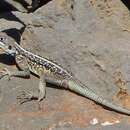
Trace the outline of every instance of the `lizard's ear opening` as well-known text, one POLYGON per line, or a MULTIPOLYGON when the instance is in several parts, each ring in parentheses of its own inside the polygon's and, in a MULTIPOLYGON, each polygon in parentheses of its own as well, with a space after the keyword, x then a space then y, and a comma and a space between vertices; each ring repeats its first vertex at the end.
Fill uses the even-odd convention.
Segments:
POLYGON ((8 49, 11 50, 12 48, 12 46, 9 46, 8 49))

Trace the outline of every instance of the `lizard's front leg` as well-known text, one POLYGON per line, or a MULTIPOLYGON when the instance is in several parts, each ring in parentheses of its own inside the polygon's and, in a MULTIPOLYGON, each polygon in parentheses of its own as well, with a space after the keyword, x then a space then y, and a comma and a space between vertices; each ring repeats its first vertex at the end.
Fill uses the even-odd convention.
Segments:
POLYGON ((8 80, 12 79, 10 78, 13 77, 19 77, 26 78, 30 77, 30 71, 28 69, 20 71, 11 71, 6 68, 5 68, 0 72, 1 74, 0 79, 1 79, 6 76, 7 76, 8 80))
POLYGON ((15 59, 16 61, 17 67, 21 70, 19 71, 10 71, 6 68, 2 69, 4 70, 0 72, 1 74, 0 79, 6 76, 7 76, 9 80, 11 77, 19 77, 26 78, 30 77, 30 72, 28 66, 26 57, 25 57, 21 55, 16 55, 15 59))

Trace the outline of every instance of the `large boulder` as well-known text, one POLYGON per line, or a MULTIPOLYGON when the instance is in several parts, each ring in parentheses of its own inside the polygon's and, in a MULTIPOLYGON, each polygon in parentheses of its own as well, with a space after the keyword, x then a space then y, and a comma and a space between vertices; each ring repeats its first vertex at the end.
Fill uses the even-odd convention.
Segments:
MULTIPOLYGON (((52 0, 32 13, 24 13, 17 11, 6 12, 0 15, 0 30, 11 34, 15 32, 21 35, 21 39, 14 37, 21 45, 23 47, 35 53, 54 60, 73 73, 77 79, 78 79, 88 87, 103 97, 111 101, 112 99, 117 103, 126 107, 129 108, 130 104, 130 98, 127 91, 122 92, 118 90, 129 90, 129 83, 130 76, 129 72, 130 68, 130 43, 129 45, 130 37, 130 20, 129 11, 120 0, 109 1, 105 0, 52 0)), ((104 130, 108 128, 106 125, 122 122, 117 128, 127 125, 123 121, 129 122, 128 117, 106 110, 87 99, 72 93, 72 92, 51 88, 47 88, 47 98, 39 104, 35 101, 34 101, 20 105, 17 104, 16 96, 20 90, 37 90, 39 81, 37 77, 31 76, 31 78, 27 80, 18 78, 14 78, 10 81, 0 80, 0 101, 1 105, 0 110, 0 129, 20 129, 24 130, 31 129, 56 129, 54 130, 63 129, 78 129, 85 128, 89 125, 100 124, 98 125, 104 126, 104 130)), ((12 59, 6 55, 0 55, 0 69, 7 67, 11 70, 17 71, 16 70, 15 62, 11 63, 12 59), (8 64, 6 66, 2 63, 8 64)), ((111 126, 111 129, 116 129, 117 127, 111 126)), ((46 85, 52 87, 57 87, 52 85, 46 85)), ((89 129, 93 129, 90 125, 89 129)), ((97 129, 96 125, 94 129, 97 129)))

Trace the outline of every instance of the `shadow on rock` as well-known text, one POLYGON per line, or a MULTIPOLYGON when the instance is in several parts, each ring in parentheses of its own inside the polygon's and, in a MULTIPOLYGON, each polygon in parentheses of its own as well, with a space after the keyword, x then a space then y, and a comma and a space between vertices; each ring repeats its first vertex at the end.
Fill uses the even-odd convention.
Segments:
POLYGON ((0 12, 5 12, 12 11, 16 11, 18 9, 12 5, 11 4, 4 0, 0 0, 0 12))
POLYGON ((28 9, 29 13, 33 12, 42 6, 46 4, 51 1, 53 0, 32 0, 32 2, 31 7, 33 8, 28 9))
POLYGON ((121 0, 129 10, 130 12, 130 0, 121 0))
POLYGON ((10 55, 4 54, 0 54, 0 62, 5 64, 8 65, 15 65, 16 64, 15 61, 14 57, 13 57, 10 55))
POLYGON ((2 13, 0 14, 0 18, 3 18, 10 21, 15 21, 20 23, 25 26, 24 22, 22 21, 11 12, 5 12, 7 13, 2 13))
POLYGON ((15 11, 25 12, 28 8, 29 4, 24 0, 11 0, 9 1, 5 0, 0 0, 0 12, 4 12, 15 11), (22 6, 21 7, 23 7, 23 11, 22 8, 20 10, 18 9, 20 8, 16 3, 18 3, 22 6), (25 9, 26 9, 26 10, 25 11, 25 9))
POLYGON ((15 11, 25 12, 25 11, 30 13, 35 11, 35 10, 51 1, 53 0, 33 0, 31 1, 31 5, 25 0, 10 0, 10 2, 9 2, 5 0, 0 0, 0 12, 4 12, 15 11), (23 7, 24 8, 22 11, 22 8, 20 10, 19 9, 20 7, 18 7, 18 5, 15 3, 20 3, 18 4, 22 6, 21 7, 23 7))
POLYGON ((6 30, 1 31, 5 33, 7 34, 7 35, 11 37, 18 43, 20 43, 21 37, 22 34, 25 28, 24 26, 21 30, 19 30, 15 28, 8 29, 6 30))

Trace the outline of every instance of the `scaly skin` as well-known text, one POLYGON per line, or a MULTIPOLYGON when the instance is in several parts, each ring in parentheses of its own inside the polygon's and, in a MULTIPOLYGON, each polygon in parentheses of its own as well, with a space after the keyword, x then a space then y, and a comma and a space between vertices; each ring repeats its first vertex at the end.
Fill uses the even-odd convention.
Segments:
POLYGON ((90 99, 98 103, 111 109, 115 111, 129 115, 130 115, 130 111, 126 109, 116 105, 111 102, 110 102, 99 96, 89 88, 81 83, 73 77, 71 73, 66 70, 56 63, 40 56, 38 56, 24 49, 15 42, 12 38, 8 36, 4 33, 1 33, 0 36, 0 48, 1 48, 7 53, 15 57, 17 65, 22 70, 20 71, 14 72, 10 72, 7 70, 6 69, 3 73, 4 76, 7 75, 11 77, 12 76, 16 76, 25 77, 30 76, 30 72, 31 72, 39 76, 40 80, 39 85, 39 93, 29 92, 23 91, 19 97, 18 95, 18 100, 19 98, 21 103, 32 100, 33 98, 37 98, 38 100, 39 101, 45 98, 46 90, 45 92, 46 82, 56 85, 60 87, 63 87, 90 99))

